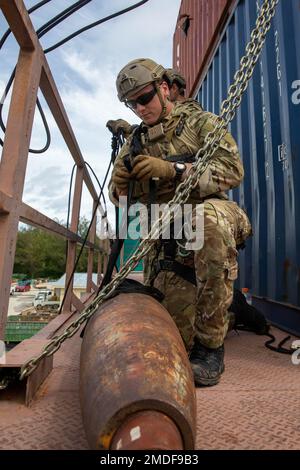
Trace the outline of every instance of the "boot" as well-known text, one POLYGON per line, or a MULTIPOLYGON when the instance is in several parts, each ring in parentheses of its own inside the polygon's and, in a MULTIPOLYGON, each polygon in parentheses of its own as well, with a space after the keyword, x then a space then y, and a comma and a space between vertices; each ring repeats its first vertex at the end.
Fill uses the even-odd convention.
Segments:
POLYGON ((219 348, 213 349, 208 348, 201 344, 197 338, 195 338, 195 342, 192 350, 190 356, 190 361, 194 376, 195 386, 212 386, 218 383, 223 372, 225 367, 224 364, 224 345, 220 346, 219 348))

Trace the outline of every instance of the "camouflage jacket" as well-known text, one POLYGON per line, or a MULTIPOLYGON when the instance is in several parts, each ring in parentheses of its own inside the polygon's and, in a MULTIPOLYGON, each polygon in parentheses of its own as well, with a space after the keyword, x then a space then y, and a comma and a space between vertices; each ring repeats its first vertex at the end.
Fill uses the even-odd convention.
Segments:
MULTIPOLYGON (((214 129, 216 116, 211 113, 204 111, 193 99, 175 103, 171 112, 157 125, 151 127, 141 124, 141 142, 143 149, 142 154, 164 159, 171 155, 186 154, 195 155, 203 145, 206 135, 214 129)), ((199 179, 197 188, 192 192, 188 202, 193 203, 200 202, 209 197, 217 197, 223 199, 228 199, 225 191, 238 186, 243 178, 244 172, 237 145, 230 133, 226 133, 205 171, 199 179)), ((161 203, 171 200, 176 189, 176 182, 159 181, 157 185, 156 202, 161 203)), ((149 198, 149 182, 141 183, 136 182, 133 197, 134 201, 147 202, 149 198)), ((115 166, 123 159, 130 154, 131 137, 130 136, 118 155, 115 166)), ((109 184, 109 195, 112 202, 118 206, 114 185, 111 180, 109 184)))

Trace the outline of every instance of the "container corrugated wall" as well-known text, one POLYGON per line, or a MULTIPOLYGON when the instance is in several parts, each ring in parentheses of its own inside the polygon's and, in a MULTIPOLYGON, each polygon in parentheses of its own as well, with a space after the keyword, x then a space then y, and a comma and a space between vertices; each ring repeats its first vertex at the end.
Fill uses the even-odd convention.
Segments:
MULTIPOLYGON (((231 126, 231 131, 238 143, 245 167, 245 179, 241 186, 231 192, 231 196, 249 215, 253 226, 254 236, 247 244, 247 248, 240 256, 240 287, 250 287, 254 294, 263 298, 257 299, 258 305, 263 308, 275 323, 300 334, 300 311, 295 306, 300 306, 300 0, 280 0, 274 20, 261 57, 237 115, 231 126)), ((257 10, 262 2, 253 0, 240 0, 227 24, 224 28, 217 48, 210 63, 201 64, 200 68, 206 67, 207 72, 195 94, 205 109, 219 114, 221 101, 226 97, 227 90, 237 69, 256 20, 257 10)), ((197 25, 200 30, 203 21, 197 25)))
POLYGON ((193 93, 195 85, 201 73, 202 69, 201 65, 206 63, 210 56, 211 51, 218 38, 219 32, 226 21, 231 10, 236 3, 236 0, 182 0, 173 41, 173 61, 174 67, 181 71, 187 80, 187 94, 193 93))

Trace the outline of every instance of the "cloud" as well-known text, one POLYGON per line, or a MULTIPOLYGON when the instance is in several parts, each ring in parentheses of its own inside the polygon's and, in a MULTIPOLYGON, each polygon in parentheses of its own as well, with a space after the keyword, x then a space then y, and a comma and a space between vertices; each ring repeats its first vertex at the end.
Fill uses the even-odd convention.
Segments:
POLYGON ((60 194, 62 189, 62 184, 66 184, 67 177, 66 172, 62 171, 60 167, 54 166, 50 166, 50 167, 43 169, 36 175, 29 179, 27 186, 27 191, 30 193, 35 192, 36 195, 43 197, 54 196, 60 194), (52 183, 45 186, 45 181, 52 183))
POLYGON ((67 52, 63 50, 62 55, 65 63, 70 69, 78 74, 80 78, 86 82, 92 89, 95 84, 101 83, 102 79, 102 74, 100 70, 94 68, 91 62, 84 53, 82 53, 75 51, 71 51, 71 53, 67 53, 67 52))
POLYGON ((83 118, 84 115, 84 131, 89 132, 90 130, 99 132, 99 128, 103 131, 110 137, 106 128, 106 123, 108 119, 121 116, 129 120, 136 119, 134 115, 117 99, 115 83, 116 75, 109 67, 105 70, 95 70, 91 60, 76 51, 70 54, 63 54, 66 66, 70 69, 65 74, 71 74, 75 72, 83 81, 89 81, 90 85, 88 89, 79 85, 75 85, 69 80, 63 88, 62 93, 63 100, 66 107, 70 114, 75 125, 82 130, 83 118))
MULTIPOLYGON (((85 33, 87 40, 90 38, 90 50, 97 64, 105 64, 109 62, 116 65, 116 69, 122 67, 127 61, 136 57, 142 57, 149 56, 161 61, 167 65, 171 64, 172 58, 171 50, 174 30, 180 4, 180 0, 151 0, 143 6, 110 21, 92 30, 85 33)), ((128 5, 128 1, 115 1, 106 13, 110 13, 128 5)), ((102 14, 94 12, 99 18, 102 14)), ((80 38, 84 41, 84 35, 80 38)))
POLYGON ((24 202, 31 205, 36 209, 43 213, 52 217, 56 217, 60 219, 66 219, 69 182, 69 176, 66 171, 58 166, 50 166, 45 168, 40 168, 29 178, 26 181, 23 198, 24 202))

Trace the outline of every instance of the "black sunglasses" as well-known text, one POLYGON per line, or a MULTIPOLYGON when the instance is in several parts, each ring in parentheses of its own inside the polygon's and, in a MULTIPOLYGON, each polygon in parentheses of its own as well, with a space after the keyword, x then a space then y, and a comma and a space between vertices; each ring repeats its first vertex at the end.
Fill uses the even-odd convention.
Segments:
POLYGON ((146 105, 152 100, 157 92, 156 88, 153 88, 152 90, 139 96, 139 97, 133 100, 126 100, 125 105, 132 109, 136 109, 138 104, 145 106, 146 105))

